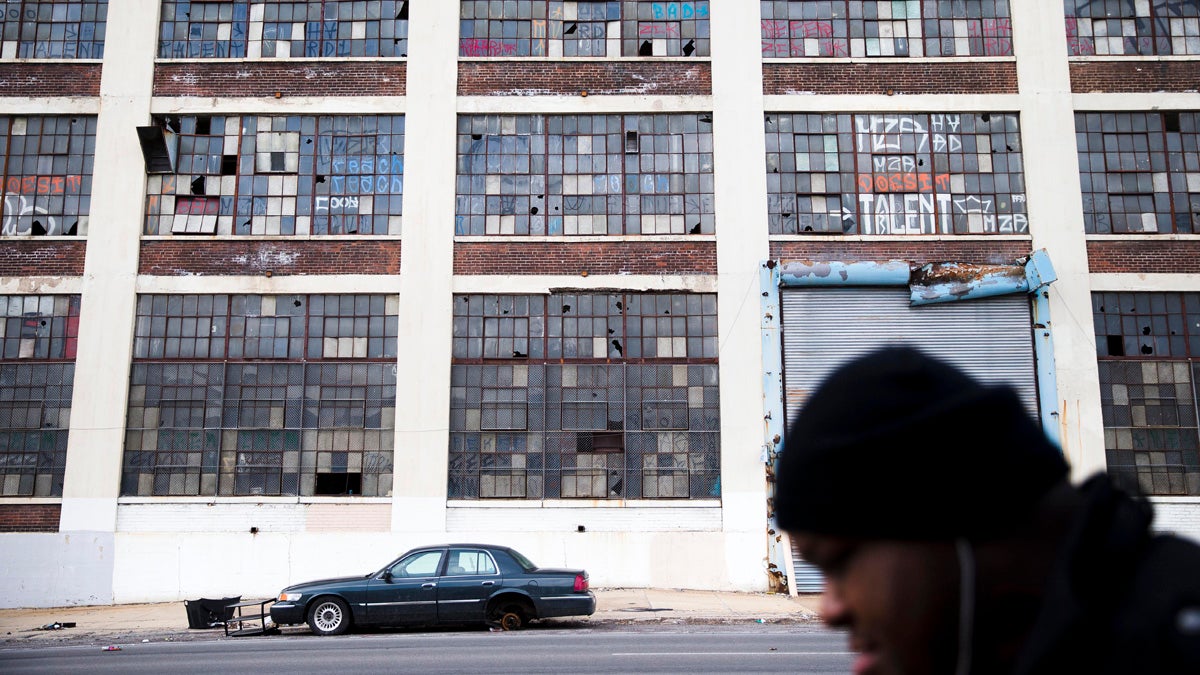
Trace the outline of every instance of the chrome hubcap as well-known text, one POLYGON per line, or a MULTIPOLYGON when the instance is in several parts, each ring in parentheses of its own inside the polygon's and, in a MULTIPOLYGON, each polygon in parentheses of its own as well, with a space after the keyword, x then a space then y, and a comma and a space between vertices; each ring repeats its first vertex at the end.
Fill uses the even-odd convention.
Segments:
POLYGON ((318 608, 314 615, 317 626, 320 630, 325 631, 335 630, 341 623, 343 618, 340 607, 333 603, 325 603, 318 608))

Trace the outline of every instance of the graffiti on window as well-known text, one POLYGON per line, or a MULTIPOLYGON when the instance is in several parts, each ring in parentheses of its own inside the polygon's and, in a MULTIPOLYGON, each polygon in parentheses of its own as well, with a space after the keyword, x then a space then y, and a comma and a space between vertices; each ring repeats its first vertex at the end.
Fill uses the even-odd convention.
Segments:
POLYGON ((404 116, 245 116, 192 116, 165 119, 163 124, 178 131, 178 154, 174 173, 148 176, 145 234, 320 235, 330 234, 399 235, 402 222, 404 116))
POLYGON ((1015 114, 770 114, 766 115, 768 199, 771 234, 811 233, 885 235, 948 234, 1022 234, 1028 232, 1018 121, 1015 114))
POLYGON ((711 115, 661 114, 657 115, 579 115, 465 116, 459 118, 456 233, 460 235, 536 235, 713 234, 714 228, 711 115))
POLYGON ((251 58, 400 57, 407 56, 408 0, 325 0, 321 2, 267 2, 263 0, 163 0, 159 58, 251 58))
POLYGON ((36 0, 8 0, 3 6, 3 15, 0 19, 0 58, 5 59, 99 59, 103 58, 108 0, 64 0, 40 2, 36 0))
POLYGON ((1104 55, 1200 55, 1200 0, 1064 0, 1069 54, 1077 56, 1104 55))
POLYGON ((461 0, 460 57, 576 57, 643 56, 704 57, 709 56, 709 4, 707 0, 664 1, 655 0, 461 0))
POLYGON ((937 0, 761 0, 763 58, 816 57, 925 57, 948 56, 1012 56, 1012 28, 1009 0, 984 0, 954 3, 937 0))
POLYGON ((90 203, 95 146, 96 118, 85 116, 0 116, 0 183, 3 187, 3 201, 0 205, 0 234, 7 236, 80 236, 86 235, 90 203))

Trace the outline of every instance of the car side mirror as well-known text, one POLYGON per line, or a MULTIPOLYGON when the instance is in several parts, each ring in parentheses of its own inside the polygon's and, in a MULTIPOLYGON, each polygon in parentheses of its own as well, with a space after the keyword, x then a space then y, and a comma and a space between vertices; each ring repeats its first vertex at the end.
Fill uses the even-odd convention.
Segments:
POLYGON ((383 572, 382 579, 387 583, 392 583, 393 575, 390 569, 383 572))

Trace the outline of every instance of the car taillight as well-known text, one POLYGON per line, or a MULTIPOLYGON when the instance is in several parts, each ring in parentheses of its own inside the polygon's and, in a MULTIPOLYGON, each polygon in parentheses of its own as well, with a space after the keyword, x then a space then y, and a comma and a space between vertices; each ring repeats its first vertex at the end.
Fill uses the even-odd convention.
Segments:
POLYGON ((577 574, 575 578, 573 591, 578 592, 585 591, 589 589, 588 578, 586 574, 577 574))

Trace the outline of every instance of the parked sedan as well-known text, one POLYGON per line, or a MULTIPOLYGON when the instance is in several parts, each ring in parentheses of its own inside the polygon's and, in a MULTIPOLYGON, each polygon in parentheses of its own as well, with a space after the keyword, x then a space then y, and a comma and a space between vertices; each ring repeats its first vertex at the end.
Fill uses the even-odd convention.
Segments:
POLYGON ((316 635, 344 634, 353 625, 421 625, 486 622, 508 630, 518 629, 535 619, 594 614, 597 599, 589 589, 587 572, 580 569, 541 569, 512 548, 491 545, 455 544, 413 549, 376 572, 367 575, 310 582, 286 587, 279 595, 269 614, 276 625, 307 623, 316 635))

